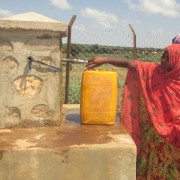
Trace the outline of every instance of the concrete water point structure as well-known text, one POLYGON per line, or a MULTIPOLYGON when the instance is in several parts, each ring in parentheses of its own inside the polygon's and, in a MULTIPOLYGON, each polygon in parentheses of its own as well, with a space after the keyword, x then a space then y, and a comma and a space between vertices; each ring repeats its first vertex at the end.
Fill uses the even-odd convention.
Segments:
POLYGON ((121 124, 118 117, 114 125, 85 125, 80 123, 80 105, 62 105, 62 77, 61 72, 54 72, 46 66, 33 62, 28 61, 29 56, 41 62, 57 67, 61 67, 62 59, 62 38, 66 36, 67 27, 65 23, 58 22, 49 18, 33 12, 17 15, 0 20, 0 118, 0 180, 136 180, 136 147, 133 141, 121 124))
POLYGON ((55 72, 41 64, 31 63, 31 70, 29 66, 28 57, 30 56, 39 61, 55 66, 60 67, 62 62, 62 38, 66 36, 67 27, 65 23, 55 21, 49 18, 33 12, 16 15, 2 19, 0 19, 0 97, 0 128, 10 127, 49 126, 60 126, 62 119, 62 81, 61 72, 55 72))

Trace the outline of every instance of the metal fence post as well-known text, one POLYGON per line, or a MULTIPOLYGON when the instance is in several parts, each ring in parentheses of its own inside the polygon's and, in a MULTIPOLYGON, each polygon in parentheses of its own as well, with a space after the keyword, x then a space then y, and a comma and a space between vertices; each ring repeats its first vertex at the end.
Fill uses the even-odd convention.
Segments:
POLYGON ((136 59, 137 58, 137 54, 136 41, 136 34, 131 24, 129 24, 129 26, 133 34, 133 58, 136 59))
MULTIPOLYGON (((76 15, 73 15, 69 23, 68 27, 68 31, 67 44, 66 58, 70 58, 71 48, 71 32, 72 26, 76 18, 76 15)), ((69 89, 70 73, 70 62, 67 62, 66 65, 66 76, 65 91, 65 102, 63 103, 68 104, 69 89)))

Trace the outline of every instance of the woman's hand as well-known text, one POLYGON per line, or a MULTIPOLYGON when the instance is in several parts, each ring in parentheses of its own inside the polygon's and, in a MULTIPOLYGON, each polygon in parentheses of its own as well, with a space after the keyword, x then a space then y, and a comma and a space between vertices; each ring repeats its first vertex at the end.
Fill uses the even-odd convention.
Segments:
POLYGON ((94 57, 88 60, 88 64, 85 66, 89 69, 92 69, 96 67, 100 66, 106 63, 108 63, 108 58, 106 57, 97 56, 95 57, 94 57))

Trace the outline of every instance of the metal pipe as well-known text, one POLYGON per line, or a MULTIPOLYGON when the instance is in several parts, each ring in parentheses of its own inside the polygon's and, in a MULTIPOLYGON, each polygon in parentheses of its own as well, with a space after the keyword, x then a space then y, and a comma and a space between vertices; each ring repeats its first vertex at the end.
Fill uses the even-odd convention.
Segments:
POLYGON ((29 56, 27 60, 29 61, 29 70, 31 70, 31 66, 32 62, 38 63, 43 65, 47 67, 55 72, 60 72, 62 69, 60 67, 56 67, 45 63, 41 61, 36 60, 31 56, 29 56))
POLYGON ((86 59, 75 59, 65 58, 61 59, 63 60, 61 61, 65 62, 69 63, 67 62, 78 63, 88 63, 88 60, 86 59))

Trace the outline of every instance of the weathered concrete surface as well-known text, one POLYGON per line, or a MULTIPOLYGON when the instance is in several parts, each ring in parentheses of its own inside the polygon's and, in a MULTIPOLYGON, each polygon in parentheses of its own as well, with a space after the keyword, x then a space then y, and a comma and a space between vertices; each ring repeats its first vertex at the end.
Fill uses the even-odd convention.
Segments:
POLYGON ((36 63, 31 63, 31 72, 29 69, 28 57, 31 56, 35 59, 53 66, 60 67, 62 62, 62 36, 61 32, 64 33, 66 25, 55 21, 36 13, 27 13, 18 15, 3 19, 0 19, 0 97, 0 128, 21 127, 51 126, 60 126, 62 119, 62 79, 61 72, 55 72, 43 65, 36 63), (57 29, 52 23, 59 24, 57 29), (15 25, 12 31, 11 22, 15 25), (46 29, 49 25, 50 29, 46 29))
POLYGON ((52 31, 61 33, 61 37, 65 37, 66 35, 67 27, 66 23, 62 22, 59 22, 55 20, 51 19, 47 17, 34 12, 28 12, 26 13, 21 14, 10 16, 12 17, 1 18, 0 21, 0 30, 26 30, 30 31, 35 30, 52 31))
POLYGON ((63 111, 64 115, 63 125, 60 127, 42 128, 6 129, 0 130, 0 179, 3 180, 80 180, 136 180, 136 146, 117 119, 116 123, 112 126, 92 125, 84 125, 80 124, 79 111, 79 105, 64 105, 63 111))

